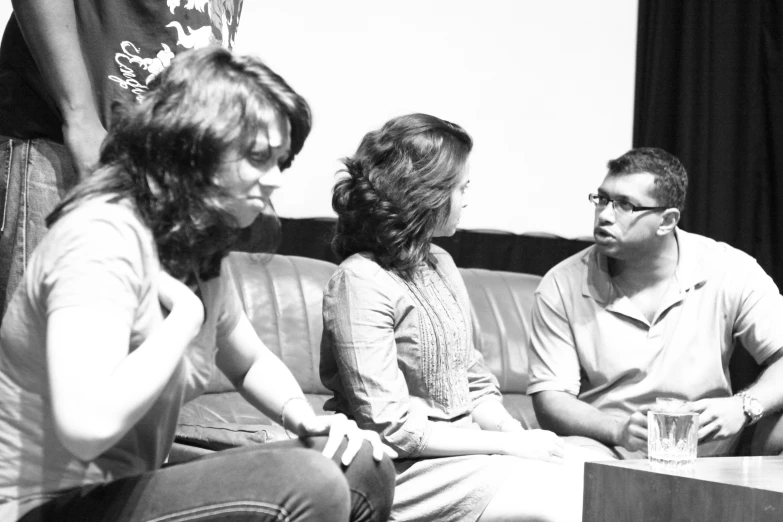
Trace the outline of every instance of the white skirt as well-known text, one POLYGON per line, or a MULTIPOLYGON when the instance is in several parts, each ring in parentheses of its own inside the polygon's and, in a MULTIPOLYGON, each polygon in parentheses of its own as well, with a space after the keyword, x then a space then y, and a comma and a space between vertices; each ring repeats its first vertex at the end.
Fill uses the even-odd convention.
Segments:
POLYGON ((410 459, 395 462, 397 474, 394 502, 390 521, 401 522, 420 521, 424 522, 441 521, 467 522, 476 521, 505 481, 523 468, 526 460, 511 456, 497 455, 468 455, 463 456, 410 459))

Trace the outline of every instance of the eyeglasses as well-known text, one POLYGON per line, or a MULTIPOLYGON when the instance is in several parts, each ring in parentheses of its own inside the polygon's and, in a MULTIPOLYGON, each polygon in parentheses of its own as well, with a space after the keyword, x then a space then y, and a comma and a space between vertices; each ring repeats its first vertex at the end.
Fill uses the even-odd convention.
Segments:
POLYGON ((641 211, 652 211, 665 210, 669 208, 668 206, 637 206, 625 200, 618 200, 612 199, 600 194, 593 194, 588 194, 589 201, 593 203, 597 209, 602 210, 611 203, 613 205, 615 212, 630 213, 641 211))

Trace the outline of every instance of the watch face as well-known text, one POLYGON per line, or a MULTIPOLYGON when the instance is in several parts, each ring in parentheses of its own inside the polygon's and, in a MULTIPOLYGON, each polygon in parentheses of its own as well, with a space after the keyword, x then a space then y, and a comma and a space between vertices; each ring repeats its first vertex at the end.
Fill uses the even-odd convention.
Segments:
POLYGON ((758 420, 762 416, 763 412, 763 408, 760 402, 756 398, 746 394, 742 395, 743 401, 743 408, 746 414, 754 421, 758 420))

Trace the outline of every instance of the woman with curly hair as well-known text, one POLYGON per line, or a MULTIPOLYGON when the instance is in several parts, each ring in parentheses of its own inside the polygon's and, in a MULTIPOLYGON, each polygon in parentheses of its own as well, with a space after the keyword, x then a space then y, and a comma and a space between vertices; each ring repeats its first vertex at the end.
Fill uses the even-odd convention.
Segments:
POLYGON ((0 331, 0 520, 146 521, 181 520, 385 520, 390 508, 394 476, 388 450, 374 432, 363 431, 342 415, 316 416, 290 371, 262 344, 243 310, 234 285, 221 275, 221 263, 238 232, 270 207, 269 194, 280 184, 280 175, 301 149, 311 126, 308 104, 261 61, 216 47, 181 54, 157 79, 154 87, 140 104, 117 116, 103 145, 98 170, 70 193, 48 218, 49 231, 30 259, 23 281, 12 300, 0 331), (182 404, 203 392, 211 376, 212 360, 252 404, 302 438, 215 453, 186 463, 164 467, 182 404))
POLYGON ((335 183, 332 204, 338 216, 333 248, 344 260, 326 287, 323 308, 324 334, 322 339, 320 372, 323 383, 335 394, 324 407, 345 414, 363 428, 375 430, 401 457, 396 461, 397 483, 391 519, 408 521, 577 520, 581 517, 581 469, 563 465, 564 443, 553 432, 523 429, 502 405, 498 384, 473 345, 470 309, 466 288, 450 255, 432 243, 433 237, 454 235, 460 218, 469 181, 468 160, 473 141, 461 127, 429 115, 413 114, 392 119, 380 129, 366 134, 355 155, 344 160, 346 175, 335 183))

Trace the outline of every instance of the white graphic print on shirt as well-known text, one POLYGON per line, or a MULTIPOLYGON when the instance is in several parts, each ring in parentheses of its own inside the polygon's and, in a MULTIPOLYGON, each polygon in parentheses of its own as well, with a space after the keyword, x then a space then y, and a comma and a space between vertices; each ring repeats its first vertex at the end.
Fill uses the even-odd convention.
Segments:
POLYGON ((138 45, 128 40, 120 42, 120 51, 114 55, 119 75, 109 75, 108 79, 117 84, 120 88, 131 91, 137 101, 141 101, 148 90, 150 82, 165 68, 169 65, 176 53, 189 49, 199 48, 212 44, 219 44, 232 49, 238 25, 238 15, 241 10, 242 0, 185 0, 182 6, 183 0, 165 0, 171 16, 166 20, 162 21, 172 41, 176 38, 175 49, 164 42, 160 42, 160 48, 156 50, 143 49, 138 45))

